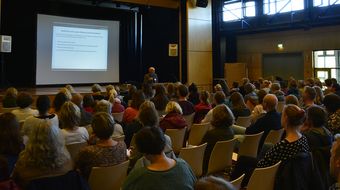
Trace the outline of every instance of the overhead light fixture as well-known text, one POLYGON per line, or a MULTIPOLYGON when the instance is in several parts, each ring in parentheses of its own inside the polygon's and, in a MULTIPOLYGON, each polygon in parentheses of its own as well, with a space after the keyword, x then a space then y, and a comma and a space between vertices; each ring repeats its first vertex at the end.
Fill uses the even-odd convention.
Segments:
POLYGON ((284 48, 283 44, 281 43, 280 42, 277 46, 279 50, 283 50, 284 48))

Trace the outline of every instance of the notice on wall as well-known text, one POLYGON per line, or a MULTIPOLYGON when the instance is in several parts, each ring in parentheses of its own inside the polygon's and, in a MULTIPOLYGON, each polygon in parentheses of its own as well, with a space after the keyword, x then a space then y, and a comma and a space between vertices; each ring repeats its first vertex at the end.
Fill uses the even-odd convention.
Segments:
POLYGON ((169 44, 169 56, 172 57, 177 57, 178 55, 178 44, 169 44))

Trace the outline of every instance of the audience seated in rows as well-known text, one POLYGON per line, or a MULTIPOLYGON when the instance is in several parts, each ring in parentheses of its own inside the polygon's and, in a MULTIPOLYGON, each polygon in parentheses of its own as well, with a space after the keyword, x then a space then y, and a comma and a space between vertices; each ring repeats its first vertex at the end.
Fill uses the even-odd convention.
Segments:
MULTIPOLYGON (((221 91, 219 91, 214 94, 214 102, 215 106, 223 104, 226 104, 226 99, 225 94, 221 91)), ((213 109, 211 109, 206 115, 202 121, 200 122, 203 123, 208 123, 212 121, 213 109)))
POLYGON ((68 151, 65 146, 65 141, 61 131, 60 131, 59 127, 46 120, 40 120, 37 124, 33 126, 29 135, 29 140, 25 148, 21 153, 15 166, 13 173, 13 178, 19 186, 25 187, 32 180, 45 177, 50 177, 54 176, 63 175, 73 169, 72 162, 68 151))
POLYGON ((165 143, 165 139, 163 133, 159 128, 153 127, 145 127, 139 131, 136 135, 136 143, 138 151, 144 154, 146 159, 148 159, 151 163, 150 165, 133 170, 128 176, 123 185, 122 190, 132 190, 137 189, 142 190, 171 189, 192 190, 196 180, 195 176, 189 165, 184 161, 179 158, 172 159, 167 157, 164 152, 165 143))
POLYGON ((194 107, 194 105, 186 99, 188 95, 188 89, 185 85, 181 84, 183 85, 179 85, 177 89, 177 93, 179 98, 178 99, 178 103, 181 107, 182 109, 183 115, 189 115, 195 112, 194 107))
POLYGON ((75 94, 74 94, 71 100, 75 105, 77 105, 80 110, 81 115, 80 120, 79 126, 86 126, 91 124, 92 120, 92 114, 88 112, 86 112, 83 106, 83 96, 81 94, 77 93, 75 94))
POLYGON ((124 96, 123 101, 128 105, 132 104, 130 103, 132 99, 133 95, 133 94, 137 92, 137 87, 134 85, 130 85, 129 87, 128 94, 124 96))
POLYGON ((176 84, 170 83, 167 85, 167 95, 169 100, 176 101, 178 98, 177 91, 177 87, 174 85, 176 84))
POLYGON ((187 127, 187 123, 185 119, 183 118, 182 113, 183 115, 182 109, 178 103, 173 101, 170 101, 167 105, 165 110, 166 114, 164 118, 162 118, 159 125, 161 129, 165 132, 166 129, 181 129, 185 127, 187 127))
POLYGON ((300 96, 300 92, 298 88, 298 85, 295 79, 291 79, 289 82, 288 88, 287 95, 293 95, 299 99, 300 99, 301 95, 300 96))
POLYGON ((127 160, 126 147, 124 141, 115 141, 111 138, 115 129, 114 125, 114 121, 112 117, 107 113, 103 112, 99 112, 93 116, 92 127, 93 131, 92 135, 93 135, 98 139, 95 145, 88 146, 82 149, 79 154, 78 159, 75 164, 76 164, 76 168, 80 170, 81 174, 88 180, 92 167, 104 167, 119 164, 127 160))
POLYGON ((318 86, 314 86, 313 88, 315 89, 316 95, 315 100, 315 104, 321 106, 323 103, 324 95, 322 89, 318 86))
POLYGON ((154 104, 157 111, 162 112, 164 111, 166 106, 169 101, 169 99, 166 93, 166 90, 164 86, 165 85, 159 84, 155 86, 155 95, 151 100, 154 104))
POLYGON ((7 89, 4 95, 2 102, 2 106, 5 108, 10 108, 17 107, 16 99, 17 99, 18 92, 16 88, 12 87, 11 87, 7 89))
POLYGON ((144 91, 139 90, 133 94, 132 98, 131 103, 128 108, 124 111, 123 119, 123 123, 125 124, 129 124, 131 122, 136 118, 138 114, 138 110, 140 106, 145 100, 145 96, 143 92, 144 91))
POLYGON ((19 129, 19 123, 14 114, 10 113, 4 113, 0 115, 0 172, 0 181, 2 181, 8 179, 14 168, 16 162, 18 158, 19 154, 24 147, 23 144, 23 140, 20 134, 19 129))
POLYGON ((195 111, 194 123, 199 123, 203 120, 206 115, 212 108, 211 103, 210 105, 209 99, 210 93, 207 91, 201 91, 199 95, 199 98, 200 102, 194 107, 195 111))
POLYGON ((89 140, 89 136, 88 132, 85 127, 81 127, 79 126, 80 122, 80 119, 81 115, 79 107, 70 101, 66 101, 63 105, 60 112, 59 117, 61 124, 61 128, 62 128, 61 132, 64 137, 66 145, 70 144, 87 142, 89 140))
POLYGON ((16 102, 17 100, 17 106, 18 104, 19 108, 12 111, 12 112, 16 117, 19 121, 23 121, 30 116, 37 115, 38 115, 38 111, 34 109, 31 109, 30 106, 31 106, 33 102, 33 98, 32 97, 29 93, 24 92, 20 92, 18 96, 16 102))
POLYGON ((277 98, 279 102, 283 102, 284 100, 285 95, 283 91, 281 91, 281 87, 280 83, 273 83, 271 86, 271 88, 270 93, 275 95, 277 98))
POLYGON ((56 94, 53 102, 53 107, 51 108, 53 108, 51 112, 57 114, 59 117, 59 113, 63 104, 67 101, 69 101, 69 100, 65 94, 65 93, 60 92, 56 94))
POLYGON ((299 106, 300 104, 298 98, 294 95, 289 95, 285 97, 285 105, 291 104, 299 106))
MULTIPOLYGON (((248 108, 248 109, 253 110, 256 105, 258 104, 258 97, 255 91, 256 90, 255 86, 251 83, 249 83, 244 86, 245 92, 244 101, 246 104, 248 108)), ((235 116, 236 118, 238 117, 236 116, 235 116)))
POLYGON ((118 97, 118 94, 116 90, 114 89, 113 88, 110 92, 110 93, 108 101, 112 104, 112 108, 111 112, 114 113, 121 113, 125 111, 125 107, 122 105, 121 101, 118 97))
POLYGON ((83 107, 85 111, 91 114, 95 113, 94 112, 95 102, 92 96, 93 95, 87 94, 85 96, 84 94, 83 101, 83 107))
POLYGON ((194 105, 196 105, 200 103, 199 94, 197 86, 195 83, 192 83, 188 88, 189 90, 188 101, 192 103, 194 105))
POLYGON ((243 117, 250 116, 251 112, 249 108, 246 105, 242 96, 239 92, 235 92, 231 95, 230 99, 231 103, 231 110, 236 120, 239 116, 243 117))
POLYGON ((204 158, 203 171, 206 172, 208 166, 210 155, 216 143, 216 142, 229 140, 234 138, 234 132, 232 128, 231 127, 233 124, 235 120, 233 115, 231 111, 226 105, 222 104, 217 106, 213 109, 213 118, 210 124, 214 127, 206 133, 203 138, 201 144, 208 143, 205 151, 204 158))
POLYGON ((203 177, 198 180, 195 185, 194 189, 197 190, 236 190, 233 185, 229 182, 221 178, 213 176, 206 176, 208 177, 203 177))
POLYGON ((144 93, 146 101, 147 100, 151 100, 154 96, 154 91, 152 87, 152 84, 150 83, 143 83, 142 88, 143 93, 144 93))
POLYGON ((263 102, 263 108, 266 112, 266 114, 248 127, 245 132, 247 134, 257 134, 261 132, 264 132, 261 138, 259 145, 259 152, 263 144, 265 139, 270 131, 271 130, 277 130, 281 129, 281 115, 277 111, 278 100, 276 96, 272 94, 268 94, 264 97, 263 102))
POLYGON ((305 110, 309 107, 314 105, 315 104, 316 92, 314 88, 309 86, 306 86, 304 89, 303 96, 302 94, 303 107, 305 110))
POLYGON ((256 120, 264 115, 266 112, 263 107, 263 100, 264 98, 267 94, 268 93, 264 90, 260 90, 259 92, 258 90, 257 96, 258 94, 258 98, 259 104, 256 105, 253 110, 251 114, 252 122, 253 123, 255 123, 256 120))
POLYGON ((102 94, 101 91, 102 93, 102 87, 98 84, 94 84, 91 88, 93 99, 96 101, 101 100, 105 98, 102 94))

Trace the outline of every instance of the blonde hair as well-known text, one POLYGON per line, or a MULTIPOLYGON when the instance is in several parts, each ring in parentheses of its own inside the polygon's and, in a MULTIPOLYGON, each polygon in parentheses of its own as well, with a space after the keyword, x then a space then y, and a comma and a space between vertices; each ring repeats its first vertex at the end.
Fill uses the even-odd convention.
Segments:
POLYGON ((174 101, 169 101, 167 105, 166 104, 165 112, 168 113, 174 112, 178 113, 182 115, 183 114, 182 109, 178 103, 174 101))
POLYGON ((5 93, 5 97, 11 97, 16 98, 18 94, 18 92, 16 88, 12 87, 11 87, 7 89, 5 93))
POLYGON ((95 111, 98 112, 104 112, 110 114, 111 114, 112 109, 112 105, 109 101, 105 100, 102 100, 98 101, 95 107, 95 111))
POLYGON ((72 102, 70 101, 66 101, 62 106, 59 114, 62 125, 63 128, 67 128, 72 129, 80 124, 81 114, 79 107, 72 102))
POLYGON ((64 87, 67 88, 71 94, 77 93, 76 92, 72 85, 69 84, 64 87))
POLYGON ((51 121, 39 119, 35 125, 32 125, 31 131, 29 135, 29 140, 23 152, 21 153, 20 158, 22 158, 20 163, 26 166, 35 168, 48 169, 54 169, 62 167, 66 161, 70 159, 70 155, 66 149, 64 139, 58 126, 54 126, 51 121))
POLYGON ((69 101, 72 99, 72 95, 68 88, 64 87, 65 88, 62 88, 58 91, 61 93, 65 94, 67 98, 68 102, 69 101))

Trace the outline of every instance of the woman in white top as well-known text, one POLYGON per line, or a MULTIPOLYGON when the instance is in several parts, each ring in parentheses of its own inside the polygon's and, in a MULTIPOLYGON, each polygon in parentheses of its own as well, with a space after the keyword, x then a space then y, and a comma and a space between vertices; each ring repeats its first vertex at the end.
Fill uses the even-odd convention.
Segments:
POLYGON ((66 145, 70 144, 87 142, 89 139, 89 135, 87 129, 83 127, 79 127, 80 119, 81 115, 79 107, 70 101, 66 101, 61 108, 60 114, 59 114, 62 130, 61 130, 63 135, 65 139, 65 143, 66 145))
POLYGON ((13 110, 12 113, 17 117, 18 121, 23 121, 30 116, 37 115, 38 115, 38 111, 34 109, 31 109, 30 107, 33 102, 33 99, 31 95, 25 92, 21 92, 18 96, 16 102, 17 100, 17 105, 19 108, 20 109, 13 110))

